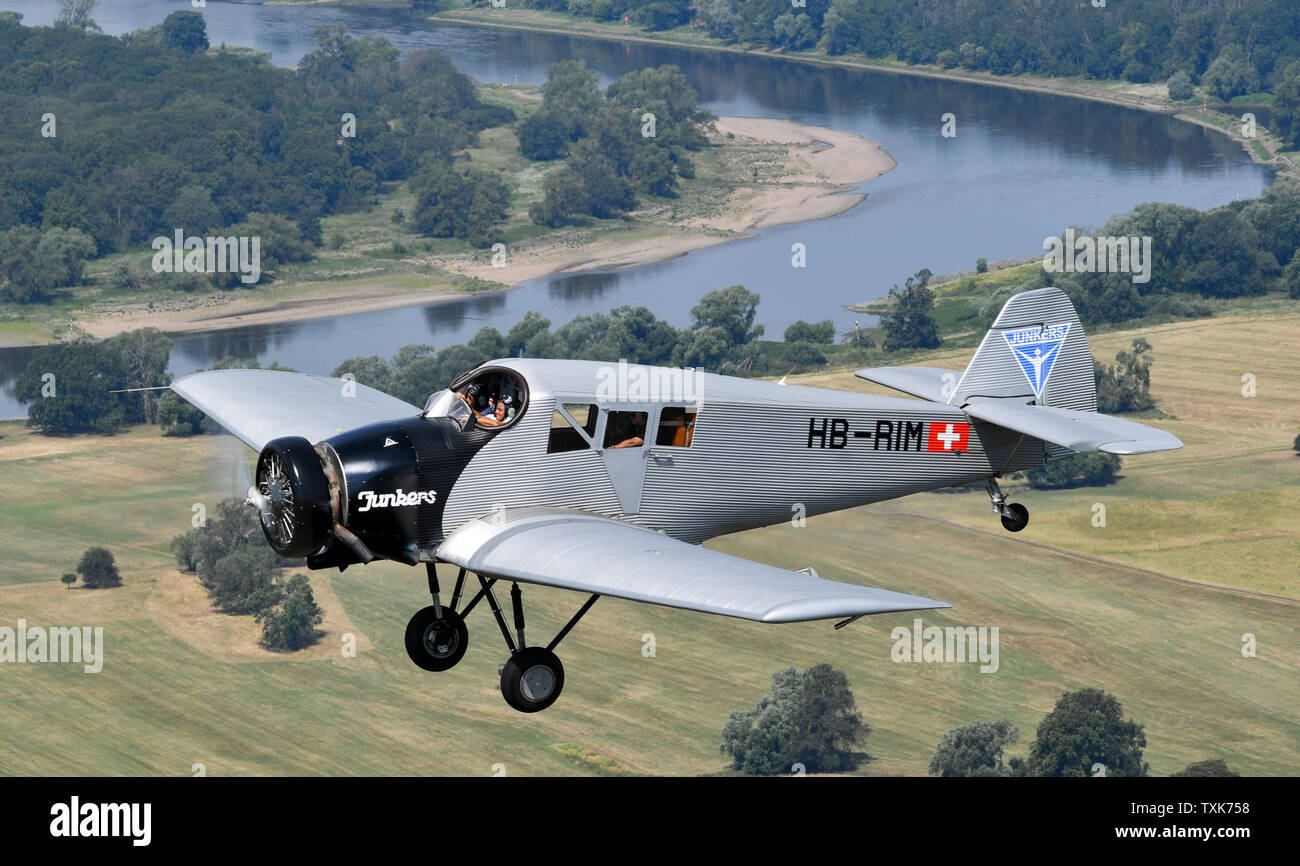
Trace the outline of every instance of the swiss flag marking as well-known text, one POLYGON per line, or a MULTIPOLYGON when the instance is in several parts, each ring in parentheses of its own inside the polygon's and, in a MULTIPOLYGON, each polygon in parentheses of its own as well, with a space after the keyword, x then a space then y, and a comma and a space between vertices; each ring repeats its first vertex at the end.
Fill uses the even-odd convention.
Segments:
POLYGON ((968 448, 970 425, 965 423, 935 422, 930 422, 927 446, 927 451, 950 452, 966 452, 968 448))

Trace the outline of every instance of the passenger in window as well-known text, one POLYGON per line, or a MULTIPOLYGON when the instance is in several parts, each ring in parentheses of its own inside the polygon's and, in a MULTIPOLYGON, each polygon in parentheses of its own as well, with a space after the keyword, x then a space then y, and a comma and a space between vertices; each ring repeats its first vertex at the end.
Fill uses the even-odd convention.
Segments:
POLYGON ((620 448, 631 447, 639 447, 643 445, 647 418, 646 412, 610 412, 608 419, 608 428, 606 434, 606 447, 620 448))

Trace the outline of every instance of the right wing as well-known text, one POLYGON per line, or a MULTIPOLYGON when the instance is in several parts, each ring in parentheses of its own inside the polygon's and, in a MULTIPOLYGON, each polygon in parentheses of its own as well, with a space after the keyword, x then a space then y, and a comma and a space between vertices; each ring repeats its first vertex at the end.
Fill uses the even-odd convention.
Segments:
POLYGON ((749 561, 677 540, 634 525, 591 514, 561 509, 520 509, 507 512, 507 516, 475 519, 453 532, 439 545, 438 558, 480 574, 661 605, 764 622, 790 622, 949 607, 943 602, 865 586, 842 583, 749 561))
POLYGON ((421 409, 370 387, 342 379, 282 371, 250 369, 204 371, 187 376, 170 384, 172 390, 258 452, 267 442, 282 436, 301 436, 315 443, 341 432, 381 421, 417 415, 421 409))

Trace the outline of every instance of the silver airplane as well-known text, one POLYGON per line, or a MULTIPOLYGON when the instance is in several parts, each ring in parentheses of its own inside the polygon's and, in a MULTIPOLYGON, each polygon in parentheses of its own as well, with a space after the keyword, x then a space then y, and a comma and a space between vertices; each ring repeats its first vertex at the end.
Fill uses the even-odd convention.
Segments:
POLYGON ((749 529, 944 487, 984 483, 1002 526, 1016 533, 1028 524, 1027 508, 1007 501, 996 479, 1080 452, 1134 454, 1180 448, 1182 443, 1165 431, 1097 413, 1092 356, 1076 312, 1064 292, 1049 287, 1016 295, 1008 301, 964 372, 924 367, 872 367, 855 375, 921 399, 889 398, 642 365, 508 358, 479 364, 430 397, 423 410, 351 380, 263 370, 197 372, 172 384, 173 390, 260 453, 249 495, 271 547, 285 557, 305 557, 309 568, 346 567, 382 558, 425 567, 432 602, 409 620, 404 643, 413 662, 427 671, 445 671, 461 661, 468 645, 465 617, 485 598, 511 654, 499 674, 501 693, 515 710, 534 713, 553 704, 564 685, 564 668, 553 650, 601 595, 769 623, 837 619, 837 628, 868 614, 949 607, 942 602, 756 563, 698 546, 708 538, 749 529), (590 596, 546 645, 526 644, 521 583, 560 587, 590 596), (459 568, 450 602, 442 600, 436 563, 459 568), (513 633, 493 590, 502 580, 511 584, 513 633), (475 576, 478 591, 462 606, 467 575, 475 576))

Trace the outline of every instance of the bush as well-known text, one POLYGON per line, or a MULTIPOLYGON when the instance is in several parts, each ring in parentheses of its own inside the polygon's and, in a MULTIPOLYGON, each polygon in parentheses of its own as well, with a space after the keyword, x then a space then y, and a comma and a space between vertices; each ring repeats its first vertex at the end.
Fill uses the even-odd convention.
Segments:
POLYGON ((835 337, 835 328, 832 320, 827 319, 814 324, 800 320, 790 325, 784 332, 784 340, 789 343, 802 342, 823 345, 830 345, 834 343, 835 337))
POLYGON ((1191 79, 1186 71, 1179 70, 1170 77, 1167 83, 1168 97, 1175 100, 1187 100, 1193 97, 1193 87, 1191 79))
POLYGON ((785 351, 785 359, 787 363, 797 366, 804 367, 825 365, 827 360, 824 354, 813 344, 806 342, 796 342, 787 345, 785 351))
POLYGON ((1006 746, 1017 742, 1019 735, 1018 729, 1007 720, 973 722, 946 732, 933 755, 928 768, 929 774, 947 777, 964 777, 1009 774, 1002 761, 1003 750, 1006 746))
POLYGON ((1113 484, 1122 464, 1118 456, 1100 452, 1080 453, 1029 471, 1028 476, 1029 485, 1035 489, 1061 489, 1094 486, 1106 486, 1113 484))
POLYGON ((790 773, 795 762, 803 764, 807 772, 835 772, 854 768, 860 757, 851 750, 870 732, 862 720, 844 674, 823 663, 801 673, 793 667, 774 673, 771 694, 763 696, 752 709, 732 712, 724 728, 720 751, 731 756, 733 768, 754 775, 774 775, 790 773))
POLYGON ((315 601, 308 578, 300 574, 289 579, 285 586, 285 598, 283 606, 278 609, 265 608, 256 615, 263 626, 261 644, 268 649, 293 651, 304 648, 316 642, 321 634, 315 627, 323 620, 323 611, 315 601))
POLYGON ((1170 774, 1174 777, 1240 777, 1239 773, 1231 771, 1222 758, 1215 758, 1192 763, 1180 771, 1170 774))
POLYGON ((988 260, 984 257, 979 257, 976 261, 976 272, 982 274, 987 272, 988 268, 988 260))
POLYGON ((113 554, 104 547, 92 547, 84 552, 76 570, 87 588, 109 588, 121 585, 121 578, 115 563, 113 554))

